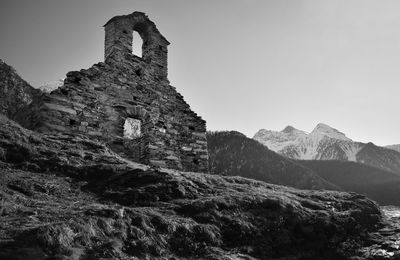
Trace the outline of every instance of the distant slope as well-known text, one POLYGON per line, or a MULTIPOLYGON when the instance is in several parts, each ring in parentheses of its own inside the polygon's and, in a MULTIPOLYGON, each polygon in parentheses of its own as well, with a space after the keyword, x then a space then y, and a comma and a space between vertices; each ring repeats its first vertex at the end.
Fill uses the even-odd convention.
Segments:
POLYGON ((268 149, 268 148, 254 140, 249 138, 242 134, 234 131, 228 132, 209 132, 207 136, 210 161, 210 169, 212 173, 224 175, 239 176, 263 181, 275 184, 285 185, 305 189, 341 189, 329 183, 314 173, 309 169, 268 149))
POLYGON ((311 169, 321 177, 330 182, 340 187, 346 191, 351 191, 363 194, 383 205, 395 205, 400 206, 400 176, 388 171, 380 169, 359 163, 343 161, 301 160, 297 162, 311 169))
POLYGON ((357 161, 364 164, 382 169, 387 171, 391 171, 399 175, 400 175, 400 153, 394 150, 382 147, 377 146, 372 143, 367 143, 357 154, 357 161))
POLYGON ((390 149, 397 151, 398 152, 400 152, 400 144, 395 144, 397 145, 389 145, 384 147, 390 149))

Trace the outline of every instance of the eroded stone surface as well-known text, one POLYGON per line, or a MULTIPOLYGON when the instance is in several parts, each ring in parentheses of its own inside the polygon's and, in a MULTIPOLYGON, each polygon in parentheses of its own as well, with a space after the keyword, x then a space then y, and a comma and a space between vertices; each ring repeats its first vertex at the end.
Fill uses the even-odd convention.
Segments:
POLYGON ((383 219, 384 227, 370 234, 369 242, 363 247, 359 250, 360 254, 359 253, 360 257, 355 257, 352 259, 366 259, 370 260, 389 259, 400 259, 400 208, 393 206, 383 206, 382 209, 384 217, 383 219))

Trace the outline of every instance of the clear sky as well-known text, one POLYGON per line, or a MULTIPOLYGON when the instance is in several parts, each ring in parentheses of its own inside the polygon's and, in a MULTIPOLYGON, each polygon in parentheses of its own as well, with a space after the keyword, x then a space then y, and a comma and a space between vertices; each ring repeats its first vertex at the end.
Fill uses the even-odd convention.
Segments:
POLYGON ((317 123, 323 122, 343 132, 352 139, 382 145, 400 143, 400 1, 393 0, 174 0, 8 0, 0 0, 0 58, 14 67, 25 80, 36 86, 63 78, 68 71, 81 69, 103 60, 104 31, 102 25, 113 16, 140 11, 146 12, 162 33, 171 43, 169 50, 169 79, 195 111, 206 120, 209 130, 237 130, 251 137, 260 128, 282 130, 287 124, 306 131, 311 131, 317 123))

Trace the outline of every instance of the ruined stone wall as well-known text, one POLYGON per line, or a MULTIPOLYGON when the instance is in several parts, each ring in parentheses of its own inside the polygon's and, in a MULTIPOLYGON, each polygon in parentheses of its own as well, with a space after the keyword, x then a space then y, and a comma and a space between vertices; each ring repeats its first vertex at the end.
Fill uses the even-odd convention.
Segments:
POLYGON ((25 119, 27 127, 43 132, 59 132, 75 134, 82 134, 105 141, 114 151, 131 160, 156 166, 187 171, 208 172, 208 159, 205 121, 192 111, 181 95, 170 85, 167 79, 167 48, 168 43, 143 13, 133 13, 132 15, 112 18, 105 26, 106 35, 105 46, 105 62, 96 64, 88 69, 68 73, 63 86, 49 94, 44 95, 40 101, 32 105, 28 114, 25 119), (127 118, 135 119, 140 121, 140 137, 132 139, 124 137, 124 126, 127 118), (143 39, 143 57, 137 57, 131 53, 132 30, 138 30, 143 39))

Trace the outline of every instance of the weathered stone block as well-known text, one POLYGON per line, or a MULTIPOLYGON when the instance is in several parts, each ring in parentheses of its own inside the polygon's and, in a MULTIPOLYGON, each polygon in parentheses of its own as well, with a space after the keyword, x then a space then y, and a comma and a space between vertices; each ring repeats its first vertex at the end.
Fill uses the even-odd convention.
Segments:
POLYGON ((179 161, 179 158, 175 156, 169 155, 171 156, 167 156, 166 159, 169 160, 174 160, 179 161))
POLYGON ((75 110, 61 105, 49 103, 45 103, 44 106, 50 109, 61 111, 67 113, 74 115, 76 115, 76 111, 75 110))
POLYGON ((192 151, 192 149, 193 148, 184 146, 180 148, 184 151, 192 151))
POLYGON ((165 161, 157 160, 150 160, 150 163, 155 166, 157 166, 163 168, 167 168, 167 163, 165 161))

